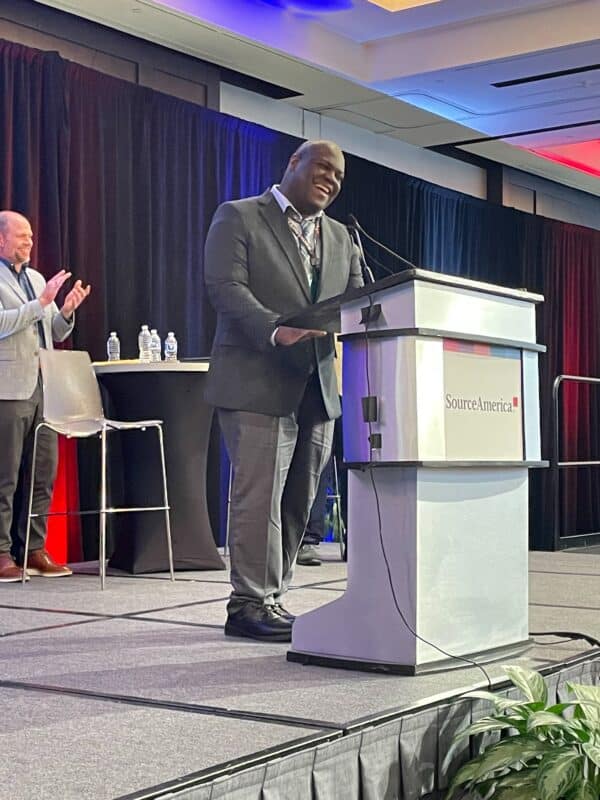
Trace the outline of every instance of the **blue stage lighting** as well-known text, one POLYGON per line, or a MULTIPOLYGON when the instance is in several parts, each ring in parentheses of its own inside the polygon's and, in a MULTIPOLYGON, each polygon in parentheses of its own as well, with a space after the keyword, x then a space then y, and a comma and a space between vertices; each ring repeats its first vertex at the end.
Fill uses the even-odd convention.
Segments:
POLYGON ((312 13, 329 12, 344 10, 351 8, 353 4, 353 0, 261 0, 264 2, 282 9, 312 13))

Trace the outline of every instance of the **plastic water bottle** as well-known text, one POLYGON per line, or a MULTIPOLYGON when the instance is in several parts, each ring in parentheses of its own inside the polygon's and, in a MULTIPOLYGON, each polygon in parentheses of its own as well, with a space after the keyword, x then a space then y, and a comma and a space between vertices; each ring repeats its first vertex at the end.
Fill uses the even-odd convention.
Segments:
POLYGON ((164 345, 164 353, 166 362, 177 362, 177 352, 178 346, 177 341, 173 332, 168 332, 164 345))
POLYGON ((107 355, 109 361, 120 361, 120 341, 115 331, 111 332, 107 341, 107 355))
POLYGON ((161 340, 159 335, 156 329, 151 329, 151 362, 161 362, 161 340))
POLYGON ((138 336, 139 361, 143 363, 149 363, 151 360, 151 334, 147 325, 142 325, 141 330, 138 336))

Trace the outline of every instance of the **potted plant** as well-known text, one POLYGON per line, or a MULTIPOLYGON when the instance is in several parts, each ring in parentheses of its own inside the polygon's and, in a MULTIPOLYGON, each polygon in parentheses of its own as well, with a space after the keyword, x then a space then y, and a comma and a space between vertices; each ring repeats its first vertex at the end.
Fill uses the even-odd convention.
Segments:
POLYGON ((499 732, 501 738, 459 769, 452 781, 445 800, 456 797, 461 790, 466 797, 500 800, 600 800, 600 687, 566 683, 569 698, 566 702, 548 705, 548 690, 543 676, 537 672, 516 666, 508 666, 505 671, 511 681, 522 692, 523 698, 515 700, 483 691, 470 692, 464 696, 485 699, 493 702, 495 713, 480 719, 458 734, 446 759, 446 764, 464 738, 476 734, 499 732))

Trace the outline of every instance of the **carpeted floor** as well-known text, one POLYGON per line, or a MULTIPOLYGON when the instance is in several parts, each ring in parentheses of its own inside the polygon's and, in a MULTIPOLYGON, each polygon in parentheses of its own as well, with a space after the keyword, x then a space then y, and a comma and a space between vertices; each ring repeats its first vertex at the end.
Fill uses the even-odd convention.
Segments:
MULTIPOLYGON (((273 748, 279 753, 301 747, 305 740, 327 739, 356 720, 458 694, 484 682, 476 667, 409 678, 303 666, 285 661, 287 646, 224 638, 222 631, 228 586, 225 572, 180 573, 174 585, 163 575, 109 577, 106 591, 100 591, 98 578, 87 565, 70 579, 50 581, 34 577, 25 588, 15 584, 0 585, 0 698, 2 703, 0 797, 10 800, 73 800, 117 798, 273 748)), ((533 553, 530 557, 530 631, 574 631, 600 638, 600 555, 579 552, 533 553)), ((344 590, 345 568, 336 545, 323 545, 323 566, 298 568, 288 607, 299 614, 327 602, 344 590)), ((591 648, 585 641, 536 636, 536 644, 521 661, 535 667, 561 662, 591 648)), ((503 675, 500 664, 486 666, 493 678, 503 675)))

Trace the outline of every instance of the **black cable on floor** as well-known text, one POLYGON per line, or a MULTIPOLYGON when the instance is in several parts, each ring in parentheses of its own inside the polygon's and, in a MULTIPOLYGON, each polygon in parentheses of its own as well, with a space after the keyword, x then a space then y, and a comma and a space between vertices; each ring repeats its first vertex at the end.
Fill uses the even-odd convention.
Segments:
MULTIPOLYGON (((600 641, 589 634, 569 631, 546 631, 542 632, 531 632, 528 634, 532 637, 538 636, 541 637, 553 636, 558 637, 564 637, 565 641, 578 640, 582 640, 587 642, 594 647, 600 647, 600 641)), ((552 644, 559 644, 562 642, 555 642, 546 645, 539 643, 542 646, 549 646, 552 644)))

